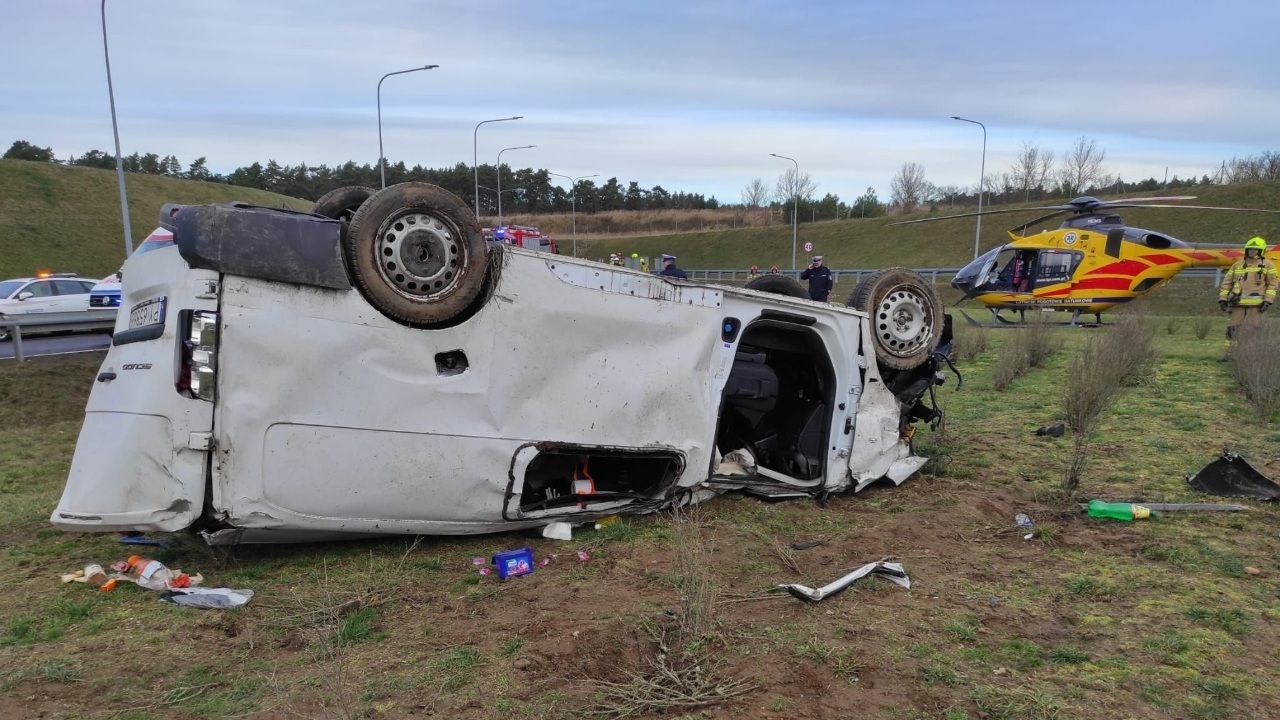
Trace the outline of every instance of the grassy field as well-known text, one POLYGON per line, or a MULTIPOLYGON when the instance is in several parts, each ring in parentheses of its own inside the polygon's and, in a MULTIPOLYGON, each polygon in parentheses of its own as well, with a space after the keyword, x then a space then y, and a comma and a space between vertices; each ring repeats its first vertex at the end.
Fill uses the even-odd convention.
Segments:
POLYGON ((944 432, 920 431, 916 444, 933 462, 901 487, 879 486, 820 506, 806 501, 771 503, 732 495, 712 500, 690 517, 636 517, 563 543, 512 534, 458 539, 389 540, 216 550, 188 542, 158 555, 172 566, 203 573, 209 585, 252 588, 258 595, 241 611, 200 611, 165 605, 132 585, 104 594, 57 577, 90 561, 109 563, 130 553, 112 537, 63 534, 46 525, 66 472, 99 354, 0 365, 0 717, 199 718, 568 718, 620 709, 617 687, 637 688, 666 626, 698 609, 703 630, 694 643, 710 674, 739 681, 740 696, 683 717, 1059 720, 1110 718, 1259 718, 1280 716, 1280 510, 1254 502, 1241 514, 1174 514, 1134 524, 1088 519, 1073 508, 1078 498, 1203 501, 1182 480, 1230 443, 1272 477, 1280 477, 1280 421, 1264 423, 1245 404, 1220 362, 1222 319, 1204 341, 1194 338, 1191 317, 1159 319, 1159 362, 1146 383, 1127 391, 1106 417, 1077 499, 1058 492, 1066 441, 1034 437, 1033 429, 1056 419, 1061 400, 1061 374, 1074 348, 1097 329, 1059 330, 1067 348, 1002 392, 993 391, 991 372, 1009 332, 994 331, 990 348, 963 367, 966 386, 939 391, 950 417, 944 432), (781 581, 820 585, 865 562, 887 557, 903 562, 914 583, 910 591, 872 577, 822 604, 806 605, 773 589, 781 581), (477 574, 470 558, 527 544, 557 559, 531 576, 504 583, 477 574), (1037 522, 1036 538, 1024 541, 1012 518, 1023 511, 1037 522), (793 551, 788 544, 813 540, 821 546, 793 551))
MULTIPOLYGON (((80 273, 90 277, 103 277, 119 268, 124 254, 117 183, 114 171, 16 160, 0 160, 0 278, 31 275, 39 269, 80 273)), ((139 245, 156 225, 159 211, 164 203, 213 203, 240 200, 268 206, 310 209, 311 202, 253 189, 140 174, 126 174, 134 246, 139 245)))
MULTIPOLYGON (((830 267, 958 267, 973 257, 975 223, 973 217, 923 225, 890 226, 901 217, 818 222, 800 225, 797 251, 799 266, 805 266, 803 244, 812 241, 816 253, 824 255, 830 267)), ((652 257, 664 252, 677 255, 682 268, 746 268, 752 263, 767 269, 772 263, 786 269, 791 261, 791 225, 781 223, 770 227, 620 238, 579 239, 579 255, 590 258, 607 258, 611 252, 638 253, 652 257)), ((1242 243, 1256 233, 1275 242, 1280 239, 1280 215, 1133 208, 1120 211, 1126 221, 1136 226, 1161 231, 1190 242, 1242 243)), ((1279 209, 1280 182, 1249 185, 1189 188, 1185 194, 1199 197, 1196 204, 1279 209)), ((1008 240, 1004 230, 1034 217, 1013 215, 984 217, 981 248, 986 250, 1008 240)), ((565 232, 557 236, 563 252, 569 251, 565 232)), ((952 214, 948 209, 935 214, 952 214)))

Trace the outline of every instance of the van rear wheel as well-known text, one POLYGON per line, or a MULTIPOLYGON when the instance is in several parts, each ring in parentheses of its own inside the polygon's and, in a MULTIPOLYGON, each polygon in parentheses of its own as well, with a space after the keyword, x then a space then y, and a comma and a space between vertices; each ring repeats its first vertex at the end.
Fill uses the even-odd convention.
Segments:
POLYGON ((484 285, 487 249, 474 215, 462 200, 441 187, 425 183, 411 182, 392 186, 375 193, 358 208, 343 239, 344 253, 355 284, 367 300, 386 316, 414 327, 442 327, 465 313, 484 285))
POLYGON ((908 370, 919 366, 929 359, 938 345, 943 325, 942 304, 932 284, 922 276, 906 268, 887 268, 872 273, 856 285, 847 305, 870 314, 877 358, 882 366, 899 370, 908 370))
POLYGON ((803 299, 808 299, 808 294, 804 287, 797 281, 789 277, 779 274, 766 274, 749 281, 745 284, 746 289, 754 290, 803 299))
POLYGON ((320 197, 314 204, 311 213, 320 215, 345 222, 349 222, 363 203, 376 192, 373 188, 362 186, 345 186, 330 191, 320 197))

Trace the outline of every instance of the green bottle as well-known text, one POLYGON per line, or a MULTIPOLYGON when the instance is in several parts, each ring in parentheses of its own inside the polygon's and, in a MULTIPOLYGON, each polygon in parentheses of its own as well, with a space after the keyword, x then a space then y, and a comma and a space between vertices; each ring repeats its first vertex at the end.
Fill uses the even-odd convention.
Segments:
POLYGON ((1094 499, 1089 502, 1087 508, 1087 513, 1090 517, 1101 518, 1107 518, 1124 521, 1129 521, 1148 518, 1151 513, 1149 509, 1141 505, 1130 503, 1112 503, 1094 499))

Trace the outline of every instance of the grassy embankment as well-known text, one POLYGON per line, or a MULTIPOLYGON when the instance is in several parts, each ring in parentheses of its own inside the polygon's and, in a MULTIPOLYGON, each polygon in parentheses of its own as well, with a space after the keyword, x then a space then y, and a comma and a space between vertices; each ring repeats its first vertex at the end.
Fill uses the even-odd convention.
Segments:
MULTIPOLYGON (((901 487, 878 487, 819 506, 803 501, 773 503, 728 495, 703 505, 699 518, 711 561, 691 570, 676 522, 665 516, 635 518, 564 544, 519 536, 407 539, 211 550, 192 543, 160 554, 170 565, 203 572, 209 584, 255 589, 254 602, 238 612, 196 611, 159 603, 130 585, 107 595, 57 577, 90 561, 109 562, 131 553, 110 536, 63 535, 45 522, 60 492, 99 355, 0 364, 0 636, 0 717, 353 717, 574 718, 596 701, 592 679, 623 681, 651 646, 646 630, 687 605, 691 571, 716 587, 708 642, 725 675, 748 680, 755 689, 733 703, 706 709, 704 717, 837 717, 1044 720, 1114 718, 1280 717, 1280 510, 1254 501, 1240 514, 1181 514, 1133 524, 1087 519, 1057 491, 1067 441, 1034 437, 1032 430, 1055 419, 1064 369, 1074 347, 1095 330, 1060 331, 1068 347, 1002 393, 992 390, 992 368, 1009 333, 993 332, 991 348, 965 366, 965 388, 939 390, 950 417, 945 435, 924 430, 916 438, 933 462, 901 487), (820 605, 806 605, 771 590, 779 582, 825 583, 861 563, 887 556, 899 557, 915 582, 910 592, 872 577, 820 605), (503 584, 477 574, 469 559, 525 544, 560 557, 533 575, 503 584), (1036 519, 1039 534, 1026 542, 1012 520, 1021 511, 1036 519), (818 539, 826 543, 806 551, 787 550, 789 543, 818 539), (593 553, 585 564, 572 557, 580 546, 593 553)), ((1195 339, 1189 319, 1159 326, 1159 361, 1145 384, 1127 391, 1104 419, 1080 497, 1204 502, 1181 480, 1230 443, 1273 477, 1280 477, 1280 419, 1265 424, 1246 406, 1220 362, 1222 319, 1204 341, 1195 339)))
MULTIPOLYGON (((14 160, 0 160, 0 278, 30 275, 40 269, 102 277, 120 268, 124 253, 117 182, 114 171, 14 160)), ((249 188, 139 174, 126 174, 133 242, 136 248, 157 225, 158 212, 164 203, 217 203, 238 200, 269 206, 309 210, 311 202, 249 188)))

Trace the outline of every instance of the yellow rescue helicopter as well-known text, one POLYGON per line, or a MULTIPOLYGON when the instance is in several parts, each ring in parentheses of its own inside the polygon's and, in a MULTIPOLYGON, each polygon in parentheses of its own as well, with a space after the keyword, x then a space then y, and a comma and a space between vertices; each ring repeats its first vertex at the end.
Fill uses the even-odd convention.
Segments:
MULTIPOLYGON (((1160 232, 1129 226, 1112 210, 1125 207, 1168 208, 1276 213, 1280 210, 1165 204, 1196 199, 1192 196, 1133 198, 1104 201, 1086 195, 1059 205, 992 210, 894 223, 909 224, 981 215, 1051 211, 1008 231, 1011 241, 982 254, 959 271, 952 281, 952 286, 989 308, 997 323, 1012 323, 999 314, 1003 310, 1043 309, 1072 312, 1071 325, 1084 313, 1092 313, 1100 323, 1102 312, 1116 305, 1134 300, 1159 287, 1186 268, 1227 267, 1243 256, 1242 244, 1189 243, 1160 232), (1070 214, 1058 228, 1030 234, 1022 234, 1038 224, 1063 214, 1070 214)), ((1272 246, 1265 255, 1274 262, 1280 262, 1280 245, 1272 246)))

